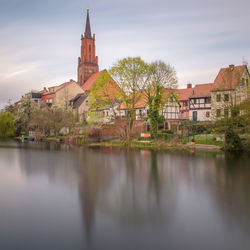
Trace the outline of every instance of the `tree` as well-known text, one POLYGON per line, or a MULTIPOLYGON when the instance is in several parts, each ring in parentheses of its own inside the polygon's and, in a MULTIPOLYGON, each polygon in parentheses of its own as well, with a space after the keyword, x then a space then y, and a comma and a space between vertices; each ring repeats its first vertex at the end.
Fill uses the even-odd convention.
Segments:
POLYGON ((15 136, 14 116, 14 115, 8 112, 3 112, 5 113, 0 113, 0 137, 11 137, 15 136))
POLYGON ((177 89, 178 86, 177 81, 176 73, 173 67, 161 61, 157 61, 152 63, 148 66, 147 74, 148 73, 146 88, 144 92, 146 96, 148 104, 149 112, 148 116, 150 120, 151 126, 152 137, 156 139, 158 129, 158 125, 160 117, 159 112, 164 106, 168 102, 176 101, 173 99, 177 99, 173 91, 166 91, 169 90, 177 89))
POLYGON ((245 132, 250 133, 250 86, 248 89, 248 97, 245 101, 240 104, 240 108, 242 115, 241 115, 243 123, 244 129, 245 127, 245 132))
POLYGON ((38 104, 33 101, 32 100, 30 97, 27 97, 22 99, 20 105, 19 104, 17 115, 15 120, 15 124, 17 132, 17 134, 26 133, 27 135, 28 131, 28 124, 33 113, 39 108, 38 104))
POLYGON ((15 106, 12 104, 10 99, 9 98, 8 103, 5 107, 5 112, 8 112, 14 114, 15 112, 15 106))
POLYGON ((52 108, 48 108, 46 107, 41 109, 34 112, 33 113, 30 119, 28 128, 34 131, 40 132, 43 136, 46 136, 53 132, 55 136, 58 136, 60 132, 63 128, 68 129, 70 133, 72 128, 75 124, 76 122, 76 118, 73 113, 71 109, 64 110, 63 108, 54 107, 52 108))
POLYGON ((139 57, 132 58, 128 57, 123 59, 116 62, 109 71, 109 73, 104 71, 98 78, 95 82, 95 84, 91 87, 89 95, 90 116, 96 118, 104 119, 103 112, 105 110, 110 110, 112 119, 117 121, 116 125, 120 127, 123 131, 122 133, 127 141, 129 141, 135 118, 135 105, 138 101, 142 95, 142 90, 144 89, 146 81, 148 65, 139 57), (121 110, 119 109, 122 105, 126 110, 124 115, 125 119, 121 119, 121 110), (114 82, 113 77, 115 80, 114 82))
POLYGON ((115 80, 117 82, 120 89, 120 96, 119 100, 120 100, 122 106, 126 109, 125 116, 125 125, 123 125, 126 140, 129 141, 130 139, 131 133, 136 115, 136 103, 140 100, 142 96, 142 92, 145 88, 147 80, 148 74, 148 65, 139 57, 131 58, 133 57, 127 57, 115 63, 109 71, 111 75, 115 80))
POLYGON ((36 131, 40 133, 40 135, 45 136, 49 135, 50 133, 50 125, 51 121, 50 121, 52 114, 51 116, 51 111, 48 107, 44 107, 43 109, 37 110, 33 113, 31 117, 28 125, 30 130, 36 131))
POLYGON ((105 109, 109 109, 111 111, 110 114, 111 119, 115 120, 118 116, 118 111, 117 109, 121 100, 121 90, 117 84, 112 78, 109 73, 105 70, 98 77, 95 81, 95 82, 90 89, 88 99, 88 105, 90 108, 88 114, 88 123, 93 124, 97 124, 101 125, 104 121, 104 113, 103 113, 105 109))

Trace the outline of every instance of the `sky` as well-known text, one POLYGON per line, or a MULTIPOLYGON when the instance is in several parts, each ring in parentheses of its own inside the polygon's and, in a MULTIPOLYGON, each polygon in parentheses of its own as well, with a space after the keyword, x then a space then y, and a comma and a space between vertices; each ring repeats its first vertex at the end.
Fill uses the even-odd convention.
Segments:
POLYGON ((184 88, 188 82, 193 84, 213 82, 220 68, 226 67, 230 64, 240 65, 244 59, 250 63, 250 0, 192 0, 186 1, 180 0, 63 0, 0 0, 0 109, 9 101, 15 102, 24 94, 32 90, 40 90, 47 87, 60 84, 71 79, 77 80, 77 59, 80 55, 80 38, 85 29, 86 7, 90 8, 91 31, 96 34, 96 46, 100 69, 108 69, 118 60, 128 56, 139 56, 147 62, 161 60, 172 65, 177 73, 180 88, 184 88))

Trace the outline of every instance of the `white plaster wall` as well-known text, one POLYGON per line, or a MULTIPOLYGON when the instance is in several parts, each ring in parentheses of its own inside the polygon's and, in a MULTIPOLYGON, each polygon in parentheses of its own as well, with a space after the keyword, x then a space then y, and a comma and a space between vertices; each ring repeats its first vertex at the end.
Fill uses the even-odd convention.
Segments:
POLYGON ((196 109, 194 110, 190 110, 189 113, 189 120, 193 121, 193 112, 197 111, 197 121, 210 121, 211 119, 211 109, 196 109), (210 117, 206 117, 206 112, 210 112, 210 117))

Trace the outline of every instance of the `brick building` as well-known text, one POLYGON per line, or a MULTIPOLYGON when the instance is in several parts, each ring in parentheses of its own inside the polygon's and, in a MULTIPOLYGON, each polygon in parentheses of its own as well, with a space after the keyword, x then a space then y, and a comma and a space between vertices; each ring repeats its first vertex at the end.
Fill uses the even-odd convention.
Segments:
POLYGON ((87 14, 86 25, 84 35, 81 35, 81 55, 78 59, 78 84, 79 82, 82 86, 88 79, 91 75, 99 71, 98 61, 98 57, 95 54, 96 49, 95 46, 95 35, 94 33, 92 37, 91 31, 89 13, 89 9, 87 9, 87 14))

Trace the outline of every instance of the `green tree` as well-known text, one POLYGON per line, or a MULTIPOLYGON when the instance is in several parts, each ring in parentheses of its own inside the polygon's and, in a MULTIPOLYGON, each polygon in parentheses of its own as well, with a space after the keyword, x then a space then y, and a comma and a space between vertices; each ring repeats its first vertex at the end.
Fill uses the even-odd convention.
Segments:
POLYGON ((111 110, 111 115, 113 119, 114 120, 118 118, 118 111, 117 109, 121 100, 121 90, 119 86, 117 84, 112 78, 110 74, 105 70, 98 77, 95 81, 95 82, 90 89, 88 97, 88 105, 90 108, 88 114, 87 112, 88 118, 88 123, 93 125, 94 124, 101 125, 104 121, 104 117, 103 112, 106 108, 107 109, 111 110))
POLYGON ((148 74, 148 65, 139 57, 131 58, 133 57, 127 57, 115 63, 109 71, 111 75, 115 80, 117 82, 120 89, 119 96, 119 100, 122 106, 126 109, 124 122, 123 126, 126 140, 129 141, 130 139, 131 133, 136 115, 136 103, 140 100, 142 96, 142 92, 145 88, 147 80, 148 74))
POLYGON ((148 115, 151 125, 152 138, 156 138, 158 130, 158 124, 160 120, 160 116, 159 111, 163 108, 166 103, 176 101, 177 97, 173 91, 166 91, 169 90, 177 89, 178 85, 177 80, 175 69, 172 66, 161 61, 157 61, 150 64, 147 69, 147 75, 148 73, 146 88, 144 92, 146 96, 148 103, 149 113, 148 115))
POLYGON ((14 115, 8 112, 3 112, 5 113, 0 113, 0 137, 11 137, 15 136, 14 116, 14 115))
POLYGON ((30 121, 30 119, 33 113, 39 108, 38 104, 33 101, 32 100, 30 97, 27 97, 22 99, 20 104, 18 108, 17 117, 16 115, 15 123, 17 134, 28 133, 28 125, 30 121))

